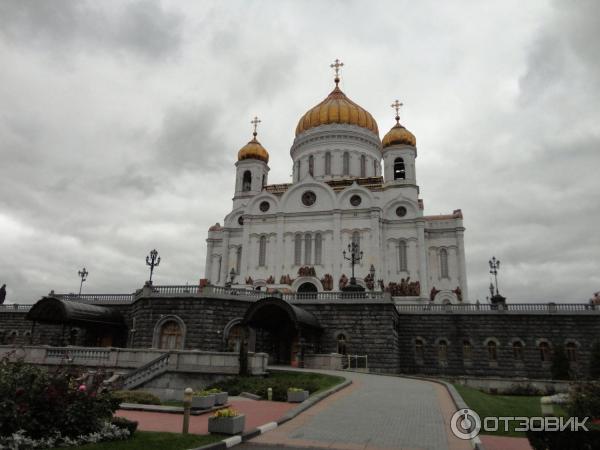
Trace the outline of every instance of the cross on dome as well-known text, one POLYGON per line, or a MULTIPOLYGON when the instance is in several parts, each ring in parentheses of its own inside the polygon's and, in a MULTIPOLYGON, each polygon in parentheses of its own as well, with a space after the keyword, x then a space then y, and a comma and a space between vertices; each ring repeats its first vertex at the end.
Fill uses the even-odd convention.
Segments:
POLYGON ((404 104, 397 99, 396 99, 392 105, 390 106, 395 109, 396 113, 396 117, 395 118, 398 123, 399 123, 400 118, 399 115, 399 111, 400 109, 403 105, 404 104))
POLYGON ((339 75, 340 68, 344 66, 344 63, 342 62, 338 59, 337 59, 333 62, 335 63, 330 64, 330 67, 334 69, 335 73, 335 77, 334 82, 335 80, 336 85, 340 82, 339 75))
POLYGON ((260 122, 261 124, 261 121, 256 115, 250 123, 253 125, 254 130, 253 131, 253 136, 256 137, 257 135, 257 127, 260 122))

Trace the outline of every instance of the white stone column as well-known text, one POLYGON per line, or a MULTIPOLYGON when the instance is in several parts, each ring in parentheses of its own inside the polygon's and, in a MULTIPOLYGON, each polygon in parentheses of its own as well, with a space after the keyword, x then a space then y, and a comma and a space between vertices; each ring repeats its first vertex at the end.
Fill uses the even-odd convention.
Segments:
POLYGON ((427 264, 427 258, 426 260, 427 252, 424 231, 425 224, 424 221, 418 221, 416 225, 417 225, 417 239, 418 243, 419 265, 419 277, 421 293, 421 297, 427 298, 429 295, 428 279, 427 264))
POLYGON ((330 258, 332 262, 333 271, 332 272, 333 281, 334 285, 333 290, 336 291, 339 289, 338 283, 344 268, 340 265, 345 261, 342 261, 342 249, 341 222, 341 213, 338 211, 334 211, 333 216, 333 234, 331 244, 331 254, 330 258))
POLYGON ((277 247, 275 258, 274 272, 275 282, 278 283, 282 275, 282 267, 284 264, 285 253, 284 238, 284 216, 280 214, 277 218, 277 247))
POLYGON ((464 237, 464 229, 459 229, 457 232, 457 243, 458 247, 457 252, 458 259, 459 285, 461 289, 462 293, 463 302, 467 302, 469 301, 467 281, 466 270, 465 258, 464 237))
POLYGON ((229 278, 229 253, 230 255, 229 244, 230 232, 226 229, 223 230, 222 252, 222 256, 221 273, 220 280, 221 280, 220 284, 224 285, 229 278))
POLYGON ((250 244, 249 231, 249 225, 244 224, 243 230, 242 243, 242 261, 240 269, 240 273, 238 279, 238 284, 245 284, 245 280, 248 275, 249 256, 251 248, 250 244))
POLYGON ((207 248, 206 252, 205 269, 204 275, 206 279, 210 280, 211 277, 212 269, 212 262, 213 244, 214 246, 212 239, 207 239, 207 248))
MULTIPOLYGON (((379 211, 371 211, 371 241, 370 250, 376 272, 374 281, 377 288, 377 278, 385 278, 384 273, 384 269, 382 261, 383 260, 382 256, 383 248, 381 244, 381 226, 379 218, 379 211)), ((368 161, 372 163, 372 159, 368 161)), ((369 270, 370 266, 366 269, 369 270)))

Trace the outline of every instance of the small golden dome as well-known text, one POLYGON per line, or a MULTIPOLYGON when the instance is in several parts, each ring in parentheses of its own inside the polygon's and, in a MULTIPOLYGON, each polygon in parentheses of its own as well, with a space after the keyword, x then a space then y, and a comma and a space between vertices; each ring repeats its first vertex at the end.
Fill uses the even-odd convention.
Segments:
POLYGON ((409 145, 415 147, 416 145, 416 139, 414 135, 403 126, 399 122, 399 118, 397 118, 397 122, 383 138, 382 143, 384 149, 387 147, 394 145, 409 145))
POLYGON ((238 161, 249 159, 257 159, 262 161, 268 164, 269 159, 269 155, 267 151, 260 143, 256 138, 256 131, 253 135, 253 139, 240 149, 238 153, 238 161))
POLYGON ((378 136, 378 127, 376 122, 370 113, 349 99, 338 87, 339 78, 336 77, 336 86, 326 99, 306 112, 299 121, 296 130, 296 136, 303 132, 321 125, 336 123, 355 125, 369 130, 378 136))

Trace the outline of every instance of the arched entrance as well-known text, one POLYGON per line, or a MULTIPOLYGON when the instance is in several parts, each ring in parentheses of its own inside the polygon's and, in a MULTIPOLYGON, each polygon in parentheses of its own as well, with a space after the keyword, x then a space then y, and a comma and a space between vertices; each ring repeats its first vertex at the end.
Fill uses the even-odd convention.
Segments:
POLYGON ((256 341, 255 348, 256 352, 264 352, 269 354, 269 363, 297 366, 303 367, 304 352, 309 351, 314 351, 317 344, 321 328, 315 316, 310 313, 279 298, 266 298, 256 302, 249 307, 244 316, 243 323, 256 331, 256 341))
POLYGON ((318 291, 317 287, 312 283, 310 282, 305 282, 299 286, 297 292, 300 293, 317 293, 318 291))

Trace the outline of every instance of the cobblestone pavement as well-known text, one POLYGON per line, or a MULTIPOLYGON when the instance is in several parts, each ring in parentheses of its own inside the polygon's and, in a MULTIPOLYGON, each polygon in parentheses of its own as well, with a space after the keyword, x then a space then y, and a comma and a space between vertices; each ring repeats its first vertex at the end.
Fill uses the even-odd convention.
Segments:
POLYGON ((344 375, 353 380, 352 385, 329 397, 278 428, 256 438, 238 448, 251 450, 285 448, 296 448, 367 449, 374 450, 391 449, 466 450, 471 448, 469 442, 460 440, 450 434, 449 420, 455 409, 452 400, 443 386, 433 383, 419 380, 355 373, 348 373, 344 375))

